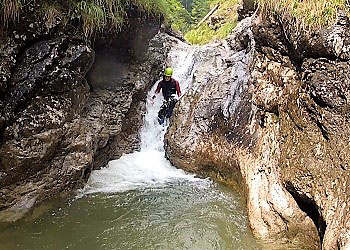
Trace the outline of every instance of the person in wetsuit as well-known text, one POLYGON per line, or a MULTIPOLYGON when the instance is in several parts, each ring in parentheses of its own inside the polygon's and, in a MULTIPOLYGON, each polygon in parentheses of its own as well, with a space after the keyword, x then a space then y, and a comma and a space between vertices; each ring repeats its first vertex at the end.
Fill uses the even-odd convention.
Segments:
POLYGON ((173 78, 172 77, 173 72, 172 68, 166 68, 164 73, 164 77, 162 81, 159 82, 157 88, 155 92, 156 93, 152 98, 155 99, 157 94, 162 90, 162 92, 164 99, 165 100, 158 113, 158 118, 159 124, 163 124, 165 120, 165 118, 170 118, 173 112, 173 110, 177 101, 175 98, 176 93, 177 94, 179 98, 181 96, 181 92, 179 82, 173 78))

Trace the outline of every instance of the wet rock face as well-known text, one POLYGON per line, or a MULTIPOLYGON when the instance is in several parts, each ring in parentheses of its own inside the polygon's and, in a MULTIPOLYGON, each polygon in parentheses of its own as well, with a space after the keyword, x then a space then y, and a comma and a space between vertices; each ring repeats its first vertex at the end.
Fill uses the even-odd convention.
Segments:
POLYGON ((349 178, 348 167, 350 162, 349 147, 349 136, 350 128, 348 124, 349 116, 349 105, 348 101, 350 81, 349 74, 350 62, 333 61, 322 59, 306 59, 302 67, 305 69, 303 83, 296 98, 289 106, 294 110, 281 120, 283 135, 283 154, 281 158, 281 173, 287 187, 300 203, 306 205, 306 209, 312 208, 309 212, 318 228, 324 249, 333 249, 337 246, 345 246, 348 242, 349 231, 347 218, 350 211, 347 205, 349 200, 348 189, 349 178), (298 109, 293 106, 297 105, 298 109))
POLYGON ((316 33, 293 33, 285 19, 276 20, 272 17, 255 16, 251 26, 246 18, 238 27, 233 35, 220 45, 203 47, 198 54, 202 61, 196 67, 191 88, 176 106, 172 121, 165 138, 167 157, 178 167, 207 176, 211 176, 225 181, 242 192, 246 198, 250 224, 255 236, 264 239, 293 244, 299 249, 347 249, 350 240, 348 196, 349 134, 349 63, 347 58, 349 26, 345 18, 340 18, 332 28, 316 33))
MULTIPOLYGON (((299 209, 296 202, 283 185, 280 178, 278 161, 280 156, 279 137, 278 111, 277 107, 283 100, 282 96, 284 91, 283 86, 276 86, 263 80, 264 72, 253 71, 257 64, 264 71, 269 65, 268 60, 257 54, 251 28, 251 19, 245 19, 236 29, 233 35, 224 42, 218 46, 209 46, 199 49, 197 57, 202 59, 195 66, 194 78, 190 89, 180 101, 175 110, 172 121, 165 138, 167 156, 175 165, 184 169, 223 180, 242 192, 246 198, 250 224, 253 231, 257 237, 265 239, 275 239, 283 242, 298 241, 301 247, 311 245, 317 248, 318 244, 317 230, 312 221, 306 214, 299 209), (253 77, 262 78, 256 82, 253 77)), ((289 69, 291 62, 286 58, 285 65, 279 64, 279 70, 287 72, 289 76, 286 82, 291 82, 296 76, 295 69, 289 69)))
POLYGON ((0 150, 1 172, 1 187, 6 186, 15 180, 22 179, 37 172, 45 166, 47 160, 51 159, 63 132, 62 128, 65 123, 70 122, 79 111, 87 93, 84 76, 93 61, 93 51, 80 41, 75 41, 66 37, 60 37, 55 39, 36 43, 29 47, 19 58, 7 86, 7 91, 3 100, 4 105, 1 116, 4 120, 5 129, 2 137, 2 146, 0 150))
MULTIPOLYGON (((6 83, 6 90, 3 94, 1 99, 3 106, 1 110, 2 126, 0 153, 0 190, 1 210, 12 206, 17 210, 28 209, 38 200, 43 200, 68 186, 72 187, 74 182, 80 179, 83 171, 91 162, 93 157, 90 153, 73 152, 69 155, 62 147, 62 140, 72 124, 76 122, 82 109, 88 94, 88 88, 84 77, 94 59, 94 52, 87 46, 83 40, 75 39, 64 35, 60 35, 51 39, 44 39, 24 47, 18 51, 16 62, 11 69, 11 74, 6 83), (62 156, 66 153, 66 157, 62 156)), ((10 215, 6 213, 7 219, 16 219, 17 214, 10 215)), ((65 144, 71 144, 67 140, 65 144)))
MULTIPOLYGON (((278 69, 279 65, 285 61, 282 55, 286 51, 271 48, 278 48, 277 44, 273 44, 270 48, 266 42, 259 43, 259 49, 269 60, 270 69, 256 68, 258 72, 269 73, 270 77, 263 77, 271 85, 284 86, 285 90, 282 96, 286 100, 277 102, 278 117, 280 129, 279 141, 281 152, 279 160, 280 172, 283 184, 295 199, 302 210, 312 218, 317 228, 323 249, 346 249, 349 243, 349 230, 347 216, 350 211, 347 205, 349 198, 347 190, 349 179, 347 168, 350 158, 348 147, 349 129, 348 123, 349 117, 349 63, 347 55, 349 22, 347 18, 340 15, 336 23, 329 29, 313 33, 300 34, 299 39, 293 39, 298 35, 292 34, 280 41, 285 45, 281 48, 288 48, 288 56, 291 60, 291 65, 295 65, 295 81, 286 85, 281 83, 289 74, 278 69)), ((257 26, 264 26, 268 33, 275 33, 274 29, 258 21, 257 26)), ((268 96, 259 99, 266 101, 278 93, 274 89, 268 96)), ((290 30, 287 24, 282 22, 279 29, 290 30)), ((261 38, 257 28, 254 34, 261 38)), ((269 111, 269 105, 261 105, 269 111)), ((283 34, 288 36, 288 32, 283 34)))
POLYGON ((111 75, 109 85, 98 86, 86 81, 86 75, 93 76, 96 63, 104 70, 108 70, 108 65, 95 60, 95 54, 99 55, 99 48, 95 49, 78 33, 73 34, 58 23, 48 28, 42 28, 36 16, 24 15, 21 24, 14 27, 9 26, 6 39, 1 39, 0 44, 0 208, 0 220, 14 221, 19 218, 34 205, 47 199, 70 191, 85 182, 93 168, 103 167, 110 160, 137 149, 139 145, 138 130, 142 123, 145 96, 149 88, 158 78, 169 48, 164 35, 160 34, 156 35, 160 25, 155 21, 139 18, 139 11, 134 18, 131 14, 129 25, 119 34, 118 43, 110 43, 108 36, 93 46, 109 47, 114 59, 124 56, 121 52, 128 46, 128 57, 124 60, 125 74, 111 75), (134 36, 134 47, 127 42, 129 29, 134 36), (136 35, 143 34, 142 38, 136 35))

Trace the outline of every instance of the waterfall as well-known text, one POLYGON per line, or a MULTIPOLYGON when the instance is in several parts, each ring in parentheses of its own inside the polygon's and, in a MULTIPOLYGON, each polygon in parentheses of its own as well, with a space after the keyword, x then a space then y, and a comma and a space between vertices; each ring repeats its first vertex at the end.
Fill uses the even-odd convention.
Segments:
MULTIPOLYGON (((80 192, 79 196, 94 193, 110 193, 123 192, 131 190, 156 187, 160 187, 175 181, 204 181, 175 168, 171 164, 165 157, 163 140, 167 127, 158 124, 157 117, 159 109, 163 102, 163 98, 160 93, 154 101, 152 99, 159 80, 148 93, 146 106, 147 112, 144 119, 144 123, 140 131, 141 145, 141 150, 130 154, 125 154, 119 160, 110 161, 106 167, 92 172, 87 184, 80 192)), ((169 65, 174 69, 174 73, 173 77, 179 81, 183 95, 190 86, 192 80, 194 69, 194 55, 197 48, 192 46, 188 46, 181 43, 170 51, 169 56, 169 65)))
MULTIPOLYGON (((0 233, 1 249, 25 249, 29 247, 35 249, 130 249, 261 249, 249 230, 243 199, 229 188, 213 181, 198 178, 174 167, 166 158, 163 142, 167 127, 158 124, 157 118, 159 109, 164 100, 160 93, 153 102, 152 97, 158 84, 158 81, 149 92, 146 99, 146 111, 143 124, 139 131, 140 150, 129 154, 125 154, 118 160, 110 161, 106 167, 92 172, 86 185, 77 195, 75 200, 41 213, 48 208, 42 207, 32 213, 31 218, 10 226, 0 233), (56 235, 65 235, 64 239, 56 235)), ((216 45, 196 47, 179 42, 173 46, 168 55, 168 65, 174 69, 174 78, 179 81, 184 98, 179 101, 177 110, 187 114, 186 110, 191 108, 190 102, 194 95, 205 94, 206 89, 216 98, 224 96, 225 104, 222 111, 234 112, 236 96, 245 80, 233 84, 227 80, 230 71, 234 79, 240 80, 244 75, 244 67, 249 61, 241 60, 240 56, 244 56, 243 52, 235 56, 233 70, 227 67, 226 58, 231 58, 230 50, 221 44, 218 50, 216 45)), ((185 134, 176 134, 178 140, 181 136, 193 139, 193 135, 185 134)), ((198 115, 208 115, 201 113, 203 109, 198 109, 198 115)), ((220 106, 221 98, 215 105, 220 106)), ((202 102, 206 101, 204 96, 202 102)))

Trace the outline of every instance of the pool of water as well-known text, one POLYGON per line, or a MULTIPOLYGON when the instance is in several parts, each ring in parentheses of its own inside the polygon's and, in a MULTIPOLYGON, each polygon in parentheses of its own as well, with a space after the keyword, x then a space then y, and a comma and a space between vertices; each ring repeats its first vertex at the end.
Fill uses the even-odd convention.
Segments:
POLYGON ((183 180, 173 183, 165 183, 160 187, 152 187, 116 193, 95 193, 84 195, 59 205, 50 206, 44 205, 34 210, 31 215, 17 222, 2 226, 0 230, 0 250, 25 249, 165 249, 257 249, 261 249, 249 230, 244 206, 239 196, 232 192, 226 187, 207 180, 183 180))
MULTIPOLYGON (((124 156, 100 170, 93 171, 86 186, 72 198, 68 200, 44 204, 36 208, 24 218, 14 223, 0 225, 0 250, 26 249, 31 250, 48 249, 52 250, 65 249, 90 250, 109 249, 140 249, 144 250, 153 249, 169 250, 174 249, 223 250, 262 249, 252 235, 248 225, 244 203, 238 195, 224 186, 205 179, 198 178, 174 167, 164 158, 163 140, 166 128, 157 123, 157 113, 162 103, 161 96, 153 102, 152 97, 157 83, 148 94, 147 103, 147 112, 144 123, 140 131, 141 145, 141 150, 124 156)), ((192 79, 194 67, 190 67, 193 63, 194 48, 190 47, 175 52, 178 63, 175 67, 176 77, 184 83, 189 83, 192 79)), ((184 93, 188 86, 182 86, 184 93)))

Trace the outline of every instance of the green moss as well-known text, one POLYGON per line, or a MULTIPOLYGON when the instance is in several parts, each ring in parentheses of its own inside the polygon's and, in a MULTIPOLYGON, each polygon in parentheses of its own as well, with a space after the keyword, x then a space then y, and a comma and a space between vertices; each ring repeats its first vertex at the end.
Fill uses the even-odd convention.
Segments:
POLYGON ((234 21, 230 21, 226 23, 218 29, 217 34, 218 38, 222 39, 228 36, 232 31, 237 24, 238 23, 234 21))

